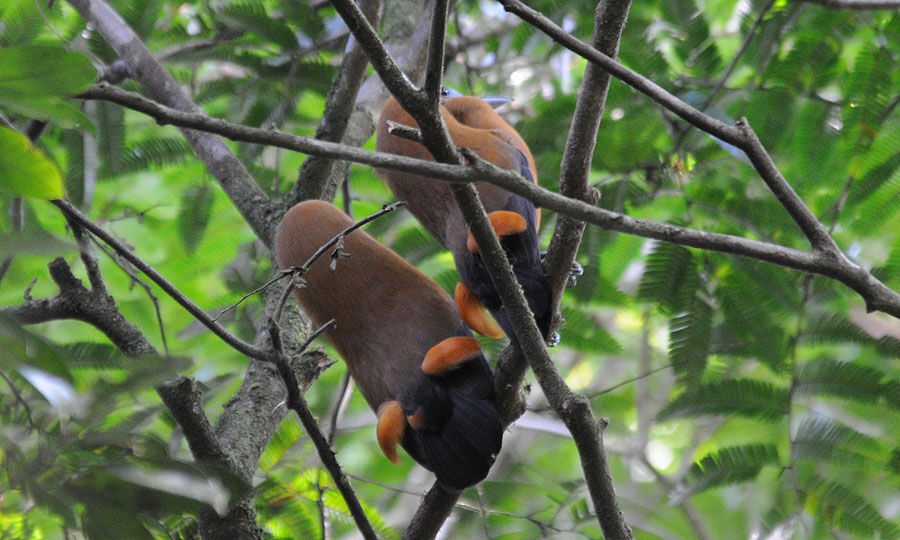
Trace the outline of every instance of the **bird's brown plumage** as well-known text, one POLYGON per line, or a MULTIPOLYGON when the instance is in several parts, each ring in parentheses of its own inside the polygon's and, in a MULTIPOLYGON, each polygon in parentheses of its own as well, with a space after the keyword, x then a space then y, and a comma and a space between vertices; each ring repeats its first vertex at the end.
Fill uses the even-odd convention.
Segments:
MULTIPOLYGON (((445 182, 410 173, 388 170, 377 170, 378 174, 389 186, 398 200, 406 200, 410 211, 439 242, 452 252, 461 281, 469 291, 457 295, 457 301, 474 296, 489 309, 507 335, 515 341, 508 318, 476 250, 468 246, 467 228, 449 187, 445 182)), ((472 150, 482 158, 500 167, 516 171, 536 183, 537 176, 533 156, 519 134, 482 99, 471 96, 461 96, 444 100, 440 109, 454 145, 472 150)), ((523 217, 527 226, 519 232, 501 238, 541 330, 547 335, 550 322, 550 289, 542 270, 537 233, 540 219, 539 210, 527 200, 488 183, 475 182, 481 201, 489 215, 501 212, 515 212, 523 217)), ((376 150, 421 159, 432 160, 430 153, 420 144, 390 133, 389 122, 416 127, 416 121, 391 97, 382 111, 377 130, 376 150)), ((485 335, 495 337, 496 331, 474 314, 480 309, 461 305, 460 309, 467 323, 485 335)))
MULTIPOLYGON (((403 433, 402 443, 416 460, 436 473, 440 482, 450 489, 461 489, 483 479, 500 447, 502 426, 491 401, 493 390, 490 369, 480 352, 473 356, 468 348, 463 352, 467 357, 461 364, 430 375, 423 372, 422 363, 430 349, 448 338, 471 335, 459 317, 450 298, 437 284, 363 231, 357 230, 346 237, 342 248, 350 257, 337 259, 334 269, 330 268, 327 256, 313 264, 305 276, 305 286, 293 290, 305 312, 319 325, 333 318, 337 324, 326 331, 326 335, 345 361, 361 392, 374 411, 393 401, 398 401, 417 429, 399 426, 403 433)), ((331 204, 321 201, 306 201, 295 206, 284 217, 276 238, 277 261, 282 268, 300 265, 323 244, 352 223, 351 219, 331 204)), ((379 424, 379 438, 393 430, 379 424)), ((391 410, 393 419, 401 417, 395 407, 391 410)))

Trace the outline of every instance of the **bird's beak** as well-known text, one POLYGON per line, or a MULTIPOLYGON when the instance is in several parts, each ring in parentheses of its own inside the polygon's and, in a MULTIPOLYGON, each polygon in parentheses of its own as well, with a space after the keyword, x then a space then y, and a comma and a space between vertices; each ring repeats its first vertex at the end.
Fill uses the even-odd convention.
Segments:
POLYGON ((504 96, 481 96, 481 99, 490 105, 494 109, 498 108, 503 105, 512 101, 512 98, 504 96))

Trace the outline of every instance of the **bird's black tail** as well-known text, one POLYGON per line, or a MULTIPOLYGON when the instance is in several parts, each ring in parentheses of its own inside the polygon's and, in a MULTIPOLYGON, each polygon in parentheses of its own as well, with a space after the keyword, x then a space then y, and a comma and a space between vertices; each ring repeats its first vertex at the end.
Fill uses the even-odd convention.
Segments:
POLYGON ((502 446, 503 424, 493 404, 493 383, 491 371, 483 355, 479 354, 452 371, 436 376, 423 374, 417 386, 399 400, 407 415, 419 413, 425 422, 417 429, 407 425, 401 444, 413 458, 436 475, 438 483, 447 490, 457 492, 484 480, 502 446))

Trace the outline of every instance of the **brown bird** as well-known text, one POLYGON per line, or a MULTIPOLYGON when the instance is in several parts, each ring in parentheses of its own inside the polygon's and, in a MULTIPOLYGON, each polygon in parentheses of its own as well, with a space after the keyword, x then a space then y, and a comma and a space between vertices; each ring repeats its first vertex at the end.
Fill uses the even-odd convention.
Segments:
MULTIPOLYGON (((455 296, 460 315, 471 328, 488 337, 509 336, 513 343, 517 341, 506 313, 448 186, 445 182, 410 173, 388 170, 377 170, 378 174, 389 186, 397 199, 406 201, 410 211, 439 242, 452 252, 461 283, 457 287, 455 296), (484 306, 492 313, 493 319, 485 313, 484 306)), ((476 183, 480 198, 508 256, 541 332, 547 337, 551 320, 551 293, 549 284, 542 270, 538 239, 539 210, 527 199, 486 183, 476 183)), ((445 89, 441 109, 444 120, 455 146, 472 150, 484 159, 502 168, 515 170, 536 184, 537 175, 533 157, 520 135, 482 98, 462 95, 445 89)), ((431 161, 432 155, 420 144, 390 133, 389 122, 417 127, 415 120, 391 97, 382 111, 377 130, 376 150, 431 161)))
MULTIPOLYGON (((396 447, 398 441, 415 460, 436 474, 439 484, 456 492, 483 480, 501 447, 503 425, 492 403, 493 387, 491 370, 469 328, 462 322, 448 294, 436 283, 360 229, 347 236, 342 249, 350 257, 337 259, 332 270, 327 259, 315 262, 304 277, 306 285, 293 291, 304 311, 320 326, 332 318, 337 323, 325 332, 328 339, 340 353, 363 396, 378 415, 377 438, 386 456, 399 465, 396 447)), ((277 260, 282 269, 303 264, 322 244, 353 223, 350 218, 331 204, 321 201, 304 201, 290 209, 280 224, 276 239, 277 260)))

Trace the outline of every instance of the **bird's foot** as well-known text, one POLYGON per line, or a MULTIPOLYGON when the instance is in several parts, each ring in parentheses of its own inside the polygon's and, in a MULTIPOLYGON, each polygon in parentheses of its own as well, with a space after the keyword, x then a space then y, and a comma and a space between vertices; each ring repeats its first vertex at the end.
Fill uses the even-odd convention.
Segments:
MULTIPOLYGON (((584 274, 584 269, 582 265, 576 261, 573 261, 571 266, 568 272, 566 287, 571 288, 575 287, 577 283, 577 278, 584 274)), ((542 264, 547 255, 547 251, 545 250, 540 252, 540 257, 542 264)))

